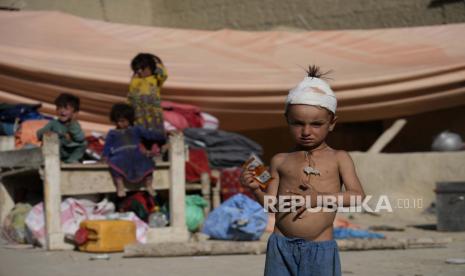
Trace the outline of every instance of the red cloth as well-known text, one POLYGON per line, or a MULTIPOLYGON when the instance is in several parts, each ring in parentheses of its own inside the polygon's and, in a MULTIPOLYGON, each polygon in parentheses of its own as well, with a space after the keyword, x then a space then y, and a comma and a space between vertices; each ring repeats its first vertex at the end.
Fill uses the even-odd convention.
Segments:
POLYGON ((241 186, 240 181, 240 177, 242 170, 240 167, 234 167, 221 170, 221 191, 222 201, 224 201, 236 194, 241 193, 249 197, 254 200, 256 199, 252 192, 248 188, 241 186))
POLYGON ((153 211, 155 206, 155 202, 153 198, 148 193, 142 192, 136 192, 136 193, 125 198, 124 199, 121 205, 121 212, 133 212, 142 220, 147 222, 149 214, 153 211))
POLYGON ((181 104, 168 101, 162 101, 161 105, 164 111, 164 119, 176 127, 181 130, 187 127, 199 128, 203 127, 204 121, 200 113, 200 109, 196 106, 185 104, 181 104), (185 126, 185 122, 179 117, 171 113, 175 113, 181 115, 187 122, 189 126, 185 126))
POLYGON ((85 138, 87 142, 87 149, 89 149, 95 152, 100 155, 102 154, 104 146, 104 140, 102 139, 100 139, 94 136, 88 136, 85 138))
POLYGON ((163 110, 163 114, 164 120, 168 122, 177 129, 180 130, 182 130, 189 127, 189 123, 185 117, 181 114, 177 112, 169 110, 163 110))
POLYGON ((211 171, 209 165, 208 156, 206 150, 201 148, 189 148, 189 161, 186 161, 186 178, 187 182, 196 182, 200 181, 201 175, 202 173, 207 172, 209 175, 211 171))

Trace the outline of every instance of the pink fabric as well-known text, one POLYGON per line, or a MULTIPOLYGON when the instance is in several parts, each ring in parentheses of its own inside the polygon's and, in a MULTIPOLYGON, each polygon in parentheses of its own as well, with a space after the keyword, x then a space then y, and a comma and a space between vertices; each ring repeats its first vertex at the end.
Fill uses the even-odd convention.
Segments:
POLYGON ((195 128, 202 128, 204 120, 200 113, 200 109, 198 107, 191 105, 183 104, 167 101, 162 101, 161 105, 164 111, 164 114, 168 114, 168 117, 164 119, 168 121, 172 124, 181 130, 188 127, 195 128), (173 118, 175 118, 175 121, 172 121, 173 118))
POLYGON ((129 62, 139 52, 153 52, 162 58, 170 76, 162 90, 162 100, 192 104, 213 115, 221 121, 222 129, 232 131, 282 127, 286 125, 283 115, 284 101, 288 91, 304 77, 304 69, 310 63, 317 63, 324 70, 333 70, 330 83, 338 98, 338 122, 353 122, 393 118, 459 106, 465 104, 465 23, 407 28, 360 30, 341 30, 298 32, 283 32, 279 31, 253 32, 227 30, 207 31, 172 29, 111 23, 82 18, 58 12, 0 11, 0 102, 17 103, 43 103, 42 111, 48 114, 55 114, 53 100, 60 92, 74 93, 81 98, 80 122, 83 128, 107 132, 110 125, 108 113, 113 103, 125 100, 131 75, 129 62))
POLYGON ((182 130, 189 127, 189 123, 185 117, 181 114, 178 113, 174 111, 164 110, 163 113, 164 120, 170 124, 170 126, 171 126, 178 130, 182 130))

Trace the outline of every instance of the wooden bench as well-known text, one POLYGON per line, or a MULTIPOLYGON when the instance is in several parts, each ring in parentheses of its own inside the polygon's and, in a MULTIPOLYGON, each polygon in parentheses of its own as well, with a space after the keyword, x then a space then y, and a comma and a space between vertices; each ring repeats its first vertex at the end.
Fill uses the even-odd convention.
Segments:
MULTIPOLYGON (((14 206, 13 197, 13 187, 4 183, 1 179, 10 176, 33 170, 38 170, 43 182, 44 191, 45 221, 47 237, 46 248, 50 250, 64 249, 68 247, 65 243, 60 221, 60 206, 62 196, 67 196, 102 193, 116 192, 106 164, 65 164, 60 162, 59 153, 59 141, 56 135, 44 137, 44 144, 42 148, 12 150, 0 152, 0 216, 1 222, 14 206)), ((162 228, 151 228, 147 234, 147 242, 152 243, 166 241, 187 241, 189 236, 185 221, 185 190, 200 190, 209 204, 206 213, 210 210, 211 195, 210 180, 208 174, 202 174, 202 184, 185 184, 185 153, 184 140, 182 134, 170 137, 169 162, 159 162, 153 176, 154 189, 169 189, 170 226, 162 228)), ((12 145, 11 138, 1 137, 0 142, 0 150, 11 149, 12 145)), ((219 186, 218 184, 213 197, 214 205, 219 205, 219 186)), ((127 184, 126 188, 132 191, 144 189, 143 185, 135 185, 127 184)))

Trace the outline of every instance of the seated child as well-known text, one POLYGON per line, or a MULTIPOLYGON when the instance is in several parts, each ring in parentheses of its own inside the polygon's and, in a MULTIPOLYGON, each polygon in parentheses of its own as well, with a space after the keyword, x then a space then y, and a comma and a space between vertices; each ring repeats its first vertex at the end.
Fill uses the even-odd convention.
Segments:
POLYGON ((148 130, 139 126, 133 126, 134 120, 134 111, 132 107, 123 103, 114 104, 111 110, 110 117, 111 121, 115 124, 116 129, 110 130, 106 137, 103 153, 103 157, 109 165, 111 174, 117 190, 117 197, 124 197, 126 194, 124 186, 124 181, 135 183, 144 182, 148 193, 153 196, 155 193, 152 186, 152 174, 155 168, 155 165, 147 150, 141 146, 142 139, 158 143, 165 143, 165 136, 160 130, 148 130))
POLYGON ((308 71, 308 76, 291 91, 286 100, 285 115, 295 146, 291 151, 275 155, 271 161, 271 174, 273 178, 264 192, 260 188, 260 184, 254 176, 254 170, 245 170, 241 177, 242 184, 250 188, 260 203, 276 214, 276 220, 274 230, 268 241, 265 265, 265 275, 341 275, 341 270, 337 245, 333 238, 333 223, 336 213, 335 208, 325 208, 335 205, 325 203, 317 205, 317 198, 338 198, 337 204, 348 206, 353 197, 364 198, 364 192, 356 173, 352 159, 346 151, 333 149, 326 142, 327 135, 332 131, 336 123, 336 97, 329 85, 321 78, 322 74, 317 66, 311 66, 308 71), (294 204, 295 210, 276 207, 275 203, 289 196, 297 196, 304 199, 305 206, 294 204), (343 184, 346 191, 341 190, 343 184))
POLYGON ((42 140, 43 136, 52 132, 57 134, 60 142, 60 160, 66 163, 70 163, 79 162, 82 158, 85 152, 87 143, 85 139, 85 135, 81 128, 80 124, 77 120, 77 116, 80 108, 80 99, 72 94, 62 93, 55 100, 56 110, 58 118, 52 120, 42 128, 37 131, 37 136, 39 140, 42 140))

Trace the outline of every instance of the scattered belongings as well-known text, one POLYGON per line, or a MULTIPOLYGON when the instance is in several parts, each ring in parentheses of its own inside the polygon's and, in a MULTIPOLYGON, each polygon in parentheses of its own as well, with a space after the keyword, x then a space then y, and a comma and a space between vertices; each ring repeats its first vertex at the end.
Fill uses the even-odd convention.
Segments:
MULTIPOLYGON (((59 158, 58 138, 56 134, 44 137, 44 144, 42 148, 11 150, 14 146, 14 137, 0 137, 0 148, 7 151, 0 151, 0 166, 3 171, 1 176, 5 178, 5 173, 18 172, 18 170, 29 170, 38 171, 43 179, 44 192, 44 202, 38 207, 34 206, 32 210, 28 215, 34 214, 34 218, 30 225, 26 217, 26 223, 36 240, 48 250, 61 250, 74 248, 64 242, 66 234, 74 234, 81 219, 89 219, 81 212, 75 212, 83 208, 63 208, 62 196, 68 196, 114 192, 115 189, 106 165, 61 164, 59 158), (5 148, 3 141, 7 141, 5 148), (61 212, 65 209, 69 212, 61 212)), ((137 227, 137 237, 139 242, 176 241, 188 241, 189 235, 185 221, 185 190, 186 190, 184 169, 185 161, 185 149, 182 135, 170 136, 170 162, 157 163, 157 170, 154 174, 154 181, 159 184, 156 189, 169 189, 170 215, 170 223, 169 227, 149 229, 145 222, 143 228, 137 227)), ((4 218, 13 207, 14 203, 12 196, 8 191, 7 183, 3 181, 0 184, 0 197, 4 199, 0 201, 0 218, 4 218)), ((128 190, 139 190, 142 188, 128 185, 128 190)))
POLYGON ((267 225, 268 215, 260 204, 246 196, 242 194, 236 194, 216 208, 210 213, 204 223, 202 231, 203 233, 208 235, 214 239, 227 240, 238 240, 242 241, 255 240, 259 240, 267 225))
POLYGON ((380 215, 382 214, 378 213, 364 209, 362 209, 362 214, 366 214, 377 217, 382 216, 380 215))
POLYGON ((220 169, 221 196, 222 200, 225 201, 237 194, 240 193, 247 196, 255 201, 255 197, 249 188, 243 186, 240 182, 240 176, 242 172, 242 167, 232 167, 230 168, 226 168, 220 169))
POLYGON ((259 144, 244 136, 237 133, 223 131, 221 130, 216 130, 196 128, 187 128, 183 130, 186 142, 190 147, 205 148, 207 152, 209 161, 212 168, 219 168, 240 167, 249 157, 251 152, 252 152, 259 156, 263 153, 263 149, 259 144))
POLYGON ((110 255, 108 254, 94 254, 89 257, 89 260, 93 261, 94 260, 110 260, 110 255))
POLYGON ((356 229, 345 227, 338 227, 333 229, 333 233, 334 239, 354 239, 352 238, 361 239, 383 239, 386 237, 382 234, 378 233, 374 233, 366 230, 360 229, 356 229))
POLYGON ((352 223, 350 220, 354 218, 350 218, 348 219, 338 216, 337 215, 333 222, 333 227, 336 228, 345 228, 360 229, 362 228, 360 225, 352 223))
POLYGON ((405 228, 401 227, 397 227, 386 225, 374 225, 369 227, 368 230, 375 231, 405 231, 405 228))
POLYGON ((198 195, 189 195, 185 197, 186 207, 185 214, 186 220, 186 224, 190 232, 194 232, 197 231, 204 221, 205 217, 204 213, 204 209, 208 204, 205 199, 198 195))
POLYGON ((133 221, 113 220, 85 220, 80 223, 80 226, 75 235, 75 241, 80 251, 91 252, 118 252, 123 251, 125 246, 136 242, 136 225, 133 221))
POLYGON ((2 237, 11 243, 16 243, 23 244, 32 243, 32 239, 29 234, 26 227, 25 219, 32 207, 31 204, 17 203, 7 216, 4 221, 2 221, 0 226, 2 231, 1 230, 2 237))
POLYGON ((448 260, 447 258, 445 262, 448 264, 465 264, 465 258, 449 258, 448 260))

